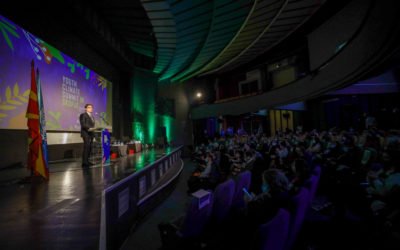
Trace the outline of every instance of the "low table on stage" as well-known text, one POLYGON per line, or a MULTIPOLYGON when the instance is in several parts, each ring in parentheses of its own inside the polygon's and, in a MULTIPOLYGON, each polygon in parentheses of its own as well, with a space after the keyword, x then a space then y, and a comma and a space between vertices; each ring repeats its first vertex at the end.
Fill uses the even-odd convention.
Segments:
POLYGON ((127 155, 128 145, 126 144, 112 144, 111 147, 111 152, 113 152, 117 153, 119 157, 125 156, 127 155))
POLYGON ((132 141, 134 142, 129 142, 125 144, 111 144, 111 152, 116 153, 117 153, 119 157, 122 157, 128 155, 130 150, 133 150, 133 152, 137 153, 142 151, 142 145, 140 141, 132 141))
POLYGON ((128 147, 128 151, 130 149, 134 150, 135 153, 141 152, 142 150, 142 145, 140 141, 132 141, 134 142, 129 142, 127 143, 128 147))

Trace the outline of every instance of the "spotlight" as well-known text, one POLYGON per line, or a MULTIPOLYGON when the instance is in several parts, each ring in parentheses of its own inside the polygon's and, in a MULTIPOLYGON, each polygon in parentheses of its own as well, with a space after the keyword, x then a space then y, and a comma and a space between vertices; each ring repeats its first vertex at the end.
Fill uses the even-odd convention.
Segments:
POLYGON ((201 92, 197 92, 196 95, 197 98, 201 98, 202 97, 202 93, 201 92))

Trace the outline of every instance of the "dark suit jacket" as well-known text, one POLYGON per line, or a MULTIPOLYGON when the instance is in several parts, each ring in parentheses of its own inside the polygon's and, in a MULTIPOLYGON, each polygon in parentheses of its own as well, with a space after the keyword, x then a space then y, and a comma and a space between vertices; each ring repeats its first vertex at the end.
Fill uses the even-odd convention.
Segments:
POLYGON ((90 129, 88 128, 93 128, 95 127, 95 123, 86 112, 85 112, 80 115, 81 134, 81 137, 88 136, 92 136, 93 134, 94 133, 87 131, 90 129))

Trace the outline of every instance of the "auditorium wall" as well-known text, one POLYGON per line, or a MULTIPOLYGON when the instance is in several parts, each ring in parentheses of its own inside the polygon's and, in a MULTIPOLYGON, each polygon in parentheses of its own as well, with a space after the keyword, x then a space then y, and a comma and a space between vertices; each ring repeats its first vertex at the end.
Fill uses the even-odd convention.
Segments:
POLYGON ((158 78, 156 74, 151 71, 139 68, 135 68, 133 76, 130 81, 131 100, 130 104, 131 120, 131 127, 134 140, 139 140, 145 143, 155 143, 156 139, 157 125, 157 116, 155 110, 156 106, 156 95, 158 78))
POLYGON ((172 84, 166 85, 159 86, 158 91, 159 96, 170 98, 175 100, 175 119, 172 119, 170 124, 171 130, 171 139, 174 144, 183 145, 185 146, 193 144, 192 133, 192 122, 189 118, 188 114, 189 110, 189 101, 185 89, 185 84, 172 84))
POLYGON ((189 105, 185 90, 185 84, 162 83, 158 82, 158 75, 149 70, 140 68, 136 68, 130 82, 131 100, 130 106, 132 119, 132 124, 131 128, 134 139, 139 140, 147 144, 158 144, 162 141, 175 145, 186 145, 190 144, 191 132, 191 126, 188 117, 188 113, 189 105))

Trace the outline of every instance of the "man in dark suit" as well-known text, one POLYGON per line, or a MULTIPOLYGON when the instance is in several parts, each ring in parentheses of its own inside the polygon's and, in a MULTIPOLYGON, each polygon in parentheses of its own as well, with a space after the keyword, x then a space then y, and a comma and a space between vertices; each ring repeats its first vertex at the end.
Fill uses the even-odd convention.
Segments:
POLYGON ((93 132, 89 131, 90 128, 94 128, 95 126, 95 122, 94 118, 92 114, 93 110, 93 105, 91 104, 86 104, 85 107, 85 112, 80 115, 81 135, 83 139, 84 144, 83 148, 82 163, 82 167, 87 167, 94 164, 89 162, 89 158, 91 151, 92 144, 93 138, 93 132))

